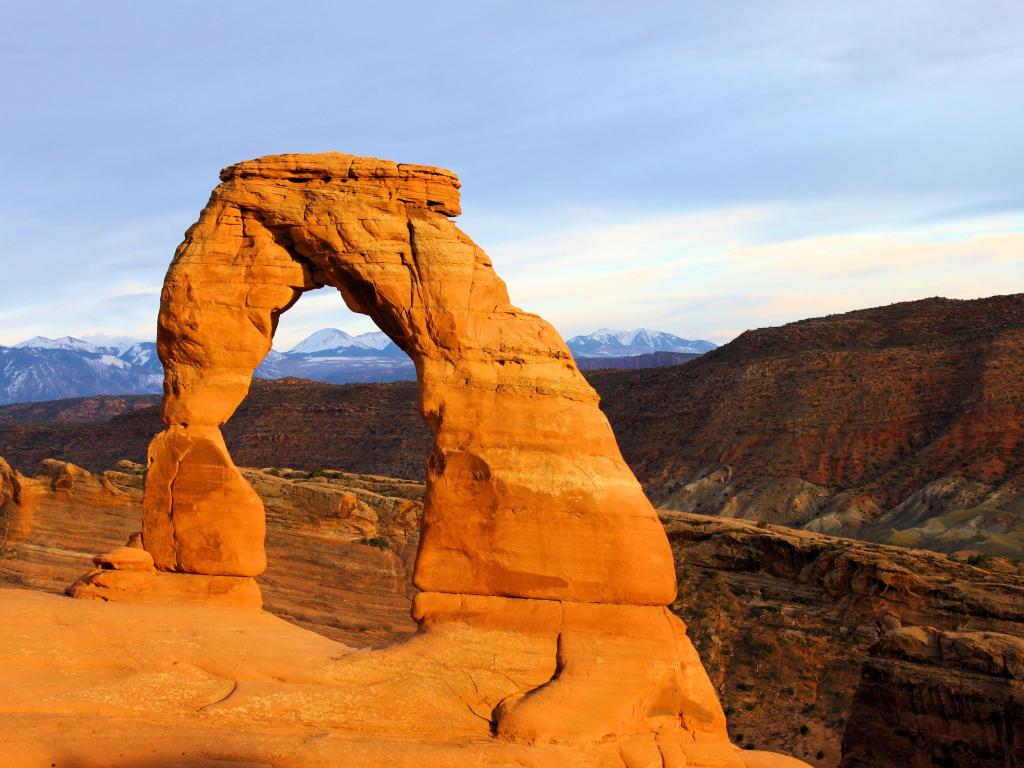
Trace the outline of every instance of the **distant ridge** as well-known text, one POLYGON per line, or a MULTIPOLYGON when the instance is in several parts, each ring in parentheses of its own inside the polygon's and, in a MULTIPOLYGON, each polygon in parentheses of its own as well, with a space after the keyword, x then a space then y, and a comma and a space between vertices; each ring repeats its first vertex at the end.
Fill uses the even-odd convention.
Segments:
POLYGON ((610 357, 624 357, 655 352, 670 352, 702 355, 718 347, 714 343, 703 340, 689 340, 669 333, 641 328, 632 330, 614 330, 603 328, 590 334, 575 336, 566 342, 575 358, 610 357))
POLYGON ((689 362, 701 356, 695 353, 684 353, 657 351, 657 352, 619 357, 583 357, 575 359, 581 371, 590 371, 610 369, 624 369, 635 370, 649 368, 679 365, 689 362))
MULTIPOLYGON (((79 337, 67 336, 52 338, 37 336, 8 347, 0 347, 0 405, 106 395, 138 395, 162 393, 162 368, 153 342, 96 334, 79 337)), ((407 381, 415 381, 415 368, 410 358, 381 331, 352 334, 337 328, 321 328, 283 353, 272 348, 254 374, 258 377, 272 379, 295 377, 338 384, 407 381)), ((601 330, 589 335, 575 337, 567 343, 582 370, 612 367, 633 368, 677 364, 716 346, 707 341, 692 341, 667 333, 642 329, 623 331, 601 330), (689 355, 685 360, 671 355, 689 355)))

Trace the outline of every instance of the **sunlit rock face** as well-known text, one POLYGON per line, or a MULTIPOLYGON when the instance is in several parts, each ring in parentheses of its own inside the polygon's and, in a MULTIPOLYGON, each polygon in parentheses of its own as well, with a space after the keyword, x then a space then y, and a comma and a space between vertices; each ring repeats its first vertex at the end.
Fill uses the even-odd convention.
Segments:
POLYGON ((215 433, 246 395, 253 370, 270 348, 276 318, 306 290, 335 285, 353 311, 366 313, 414 359, 420 380, 422 414, 436 435, 429 460, 425 520, 415 582, 420 589, 459 593, 665 606, 675 591, 670 551, 654 512, 622 458, 592 389, 579 373, 563 341, 548 323, 513 306, 488 257, 448 219, 459 212, 458 181, 449 171, 327 153, 270 157, 228 167, 199 221, 189 231, 168 272, 162 298, 157 345, 166 370, 164 418, 178 436, 161 438, 151 449, 144 538, 160 569, 211 574, 252 576, 262 571, 262 508, 240 482, 215 433), (229 507, 233 523, 215 532, 207 517, 229 507), (178 535, 197 525, 204 533, 178 535), (205 456, 197 462, 188 457, 197 450, 205 456))
MULTIPOLYGON (((546 321, 513 306, 489 259, 449 218, 459 213, 458 179, 448 171, 339 154, 270 156, 229 167, 175 256, 165 279, 158 328, 158 350, 165 369, 163 419, 170 426, 149 445, 142 542, 160 573, 194 586, 198 579, 232 579, 242 586, 265 569, 263 503, 233 463, 219 431, 246 395, 253 372, 269 350, 278 318, 305 290, 335 286, 351 310, 367 314, 416 363, 422 416, 433 432, 415 573, 417 638, 345 665, 335 678, 357 687, 371 680, 384 699, 408 695, 409 665, 427 665, 429 676, 470 676, 475 692, 469 707, 501 739, 528 744, 592 744, 626 739, 616 758, 627 765, 784 765, 784 758, 742 754, 728 743, 722 707, 681 624, 666 608, 676 595, 672 554, 659 520, 621 454, 595 393, 578 371, 564 342, 546 321)), ((438 702, 433 686, 424 701, 438 702)))

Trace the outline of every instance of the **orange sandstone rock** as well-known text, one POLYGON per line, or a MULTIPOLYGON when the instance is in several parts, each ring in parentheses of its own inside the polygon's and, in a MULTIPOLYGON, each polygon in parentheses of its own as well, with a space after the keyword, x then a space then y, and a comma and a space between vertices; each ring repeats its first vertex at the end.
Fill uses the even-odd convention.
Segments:
MULTIPOLYGON (((578 371, 563 341, 548 323, 513 306, 488 257, 447 218, 459 212, 458 181, 450 172, 337 154, 275 156, 229 166, 196 225, 190 229, 167 274, 162 296, 157 345, 166 371, 164 419, 183 434, 210 437, 244 398, 254 369, 269 349, 278 317, 306 290, 335 285, 351 309, 366 313, 415 360, 421 387, 421 409, 436 438, 429 462, 423 538, 416 571, 416 585, 423 590, 535 598, 655 605, 670 603, 674 593, 671 554, 656 515, 624 461, 594 393, 578 371)), ((170 438, 158 438, 151 448, 152 489, 148 488, 146 539, 159 568, 245 576, 261 565, 247 538, 258 526, 234 520, 234 531, 221 530, 201 553, 172 552, 180 516, 205 517, 198 495, 179 513, 175 494, 164 495, 180 449, 170 438)), ((207 506, 248 520, 257 517, 240 487, 220 491, 239 503, 231 512, 225 496, 207 506)))
POLYGON ((262 502, 232 462, 217 427, 185 427, 174 425, 155 437, 150 447, 143 507, 143 542, 160 570, 217 575, 257 576, 266 568, 264 547, 265 516, 262 502))
POLYGON ((108 570, 155 571, 153 558, 149 552, 144 549, 128 545, 116 548, 93 558, 94 565, 101 569, 108 570))
POLYGON ((252 577, 213 576, 178 573, 169 573, 152 570, 99 568, 86 574, 67 588, 66 594, 71 597, 88 600, 177 605, 215 606, 238 608, 261 609, 263 600, 259 587, 252 577))
MULTIPOLYGON (((353 311, 367 314, 416 363, 422 414, 435 436, 427 467, 421 534, 415 569, 417 636, 401 645, 332 665, 331 681, 344 689, 311 701, 309 691, 280 697, 256 685, 234 692, 216 711, 240 714, 257 711, 273 696, 275 717, 286 721, 315 711, 321 724, 402 734, 409 728, 443 729, 467 711, 501 737, 518 743, 588 745, 623 741, 614 761, 626 765, 758 766, 728 743, 722 709, 681 623, 665 609, 676 593, 672 553, 656 514, 624 461, 594 391, 579 372, 563 340, 546 321, 513 306, 487 255, 447 218, 459 214, 458 179, 444 170, 331 153, 266 157, 228 167, 196 224, 190 228, 165 277, 158 326, 158 350, 165 369, 163 420, 171 426, 150 444, 144 506, 143 543, 158 571, 97 570, 69 588, 75 596, 109 599, 137 590, 160 602, 177 593, 209 603, 210 593, 243 603, 253 598, 247 584, 264 569, 264 506, 229 457, 219 430, 245 396, 256 367, 269 350, 278 318, 307 290, 333 285, 353 311), (381 720, 379 700, 403 700, 402 712, 381 720)), ((470 720, 472 738, 481 724, 470 720)))
POLYGON ((10 541, 19 538, 23 533, 26 526, 26 511, 23 507, 22 488, 19 476, 1 456, 0 459, 0 542, 10 541))

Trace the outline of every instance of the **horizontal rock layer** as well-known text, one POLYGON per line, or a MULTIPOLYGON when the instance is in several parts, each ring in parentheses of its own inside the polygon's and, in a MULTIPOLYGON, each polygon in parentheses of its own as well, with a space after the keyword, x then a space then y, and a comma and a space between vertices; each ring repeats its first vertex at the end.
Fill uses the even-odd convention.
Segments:
POLYGON ((869 768, 898 765, 913 768, 941 765, 953 768, 1002 768, 1024 764, 1024 638, 993 632, 958 632, 926 627, 907 627, 886 635, 872 646, 853 704, 843 743, 844 756, 840 768, 869 768))

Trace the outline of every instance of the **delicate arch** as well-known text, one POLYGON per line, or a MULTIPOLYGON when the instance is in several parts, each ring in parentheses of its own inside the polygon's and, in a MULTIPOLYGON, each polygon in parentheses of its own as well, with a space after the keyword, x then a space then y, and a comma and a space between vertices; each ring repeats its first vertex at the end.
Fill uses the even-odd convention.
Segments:
POLYGON ((663 606, 673 599, 675 585, 671 553, 657 516, 623 459, 595 393, 578 371, 563 341, 548 323, 513 306, 487 255, 447 218, 459 214, 457 177, 446 171, 337 154, 269 156, 228 167, 197 223, 188 232, 166 276, 159 319, 158 350, 165 367, 164 419, 171 428, 153 441, 146 492, 144 541, 159 568, 193 573, 250 576, 263 571, 262 506, 232 465, 218 430, 245 396, 254 370, 269 349, 277 319, 304 291, 326 285, 338 287, 351 310, 366 314, 414 360, 420 387, 420 408, 436 439, 428 461, 424 521, 414 583, 424 591, 663 606))
MULTIPOLYGON (((552 326, 512 305, 487 256, 447 218, 459 214, 457 177, 446 171, 337 154, 269 156, 229 167, 168 269, 161 300, 157 347, 165 369, 163 417, 169 426, 150 445, 144 502, 143 543, 160 572, 93 570, 68 589, 75 597, 152 602, 183 600, 204 605, 260 605, 255 576, 264 569, 264 506, 232 463, 219 429, 245 396, 254 370, 269 350, 278 318, 304 291, 327 285, 338 287, 351 310, 368 314, 416 363, 421 411, 435 435, 427 465, 424 515, 415 573, 417 638, 380 652, 343 657, 332 674, 403 702, 413 713, 451 695, 455 709, 489 721, 485 733, 523 742, 590 744, 614 765, 802 766, 794 760, 735 749, 728 741, 724 713, 681 621, 666 608, 676 593, 671 551, 657 516, 623 459, 597 399, 552 326), (471 704, 447 682, 449 674, 472 682, 471 704), (432 684, 409 688, 410 674, 432 684)), ((361 699, 345 697, 331 704, 359 708, 361 699)))

